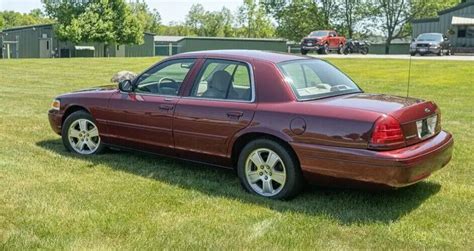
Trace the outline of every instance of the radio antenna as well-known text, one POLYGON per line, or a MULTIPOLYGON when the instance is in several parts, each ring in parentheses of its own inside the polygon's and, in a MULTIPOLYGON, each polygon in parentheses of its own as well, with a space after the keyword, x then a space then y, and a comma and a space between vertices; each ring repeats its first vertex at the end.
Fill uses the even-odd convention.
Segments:
POLYGON ((409 95, 410 82, 411 76, 411 71, 412 57, 410 53, 409 62, 408 76, 407 83, 407 91, 406 96, 408 99, 409 95))

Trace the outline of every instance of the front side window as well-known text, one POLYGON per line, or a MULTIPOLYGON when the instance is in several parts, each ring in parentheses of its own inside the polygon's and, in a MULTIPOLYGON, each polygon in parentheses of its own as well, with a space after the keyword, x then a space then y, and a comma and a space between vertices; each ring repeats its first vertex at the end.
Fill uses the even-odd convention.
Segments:
POLYGON ((250 101, 252 97, 252 90, 250 70, 247 64, 240 62, 224 60, 217 60, 211 59, 206 61, 201 70, 196 81, 193 86, 190 96, 201 98, 220 99, 235 100, 250 101))
POLYGON ((295 60, 279 63, 278 66, 286 80, 291 87, 298 100, 308 100, 346 94, 362 92, 360 88, 348 77, 336 68, 330 64, 320 60, 295 60))
POLYGON ((188 73, 194 64, 195 59, 183 59, 179 60, 175 60, 163 63, 156 66, 152 68, 140 76, 136 83, 135 91, 138 93, 149 93, 161 95, 170 95, 175 96, 177 95, 182 84, 188 73))

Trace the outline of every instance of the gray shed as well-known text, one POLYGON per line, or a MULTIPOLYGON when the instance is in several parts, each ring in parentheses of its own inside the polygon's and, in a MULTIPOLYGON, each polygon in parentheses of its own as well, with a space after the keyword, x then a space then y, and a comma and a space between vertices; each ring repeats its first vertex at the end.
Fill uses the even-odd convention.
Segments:
POLYGON ((63 57, 141 57, 154 56, 154 42, 153 40, 154 34, 148 33, 144 33, 144 44, 138 45, 119 45, 94 42, 88 43, 81 43, 77 44, 69 41, 62 41, 57 38, 54 31, 54 24, 37 25, 17 27, 5 29, 0 33, 1 49, 0 53, 3 58, 40 58, 63 57))

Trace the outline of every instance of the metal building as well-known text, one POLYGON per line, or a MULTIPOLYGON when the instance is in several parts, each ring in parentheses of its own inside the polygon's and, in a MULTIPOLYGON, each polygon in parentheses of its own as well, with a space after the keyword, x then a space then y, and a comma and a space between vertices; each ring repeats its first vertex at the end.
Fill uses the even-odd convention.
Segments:
POLYGON ((155 55, 171 55, 179 53, 194 51, 206 50, 229 49, 239 49, 260 50, 288 52, 287 41, 283 39, 272 39, 250 38, 239 38, 217 37, 188 37, 166 36, 155 36, 155 55))
POLYGON ((5 29, 0 33, 1 51, 2 58, 40 58, 63 57, 139 57, 154 56, 154 34, 148 33, 144 33, 144 44, 140 45, 120 45, 100 43, 82 43, 76 44, 72 42, 59 40, 55 35, 53 24, 45 24, 41 25, 37 25, 17 27, 5 29))
POLYGON ((413 29, 412 35, 414 38, 423 33, 440 33, 448 35, 452 43, 456 47, 474 47, 474 0, 464 0, 459 4, 451 8, 438 12, 438 17, 414 20, 412 23, 413 29))

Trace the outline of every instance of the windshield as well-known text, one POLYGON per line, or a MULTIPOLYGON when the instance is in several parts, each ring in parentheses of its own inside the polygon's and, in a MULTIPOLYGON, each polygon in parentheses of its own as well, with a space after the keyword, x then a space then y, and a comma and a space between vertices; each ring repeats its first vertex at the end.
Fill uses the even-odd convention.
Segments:
POLYGON ((320 37, 327 36, 329 32, 327 31, 313 31, 315 32, 311 32, 309 36, 312 37, 320 37))
POLYGON ((442 41, 442 35, 440 34, 422 34, 418 36, 417 41, 442 41))
POLYGON ((286 80, 291 87, 298 100, 308 100, 334 96, 352 93, 362 92, 360 88, 348 77, 334 66, 322 60, 306 60, 297 60, 280 63, 278 65, 286 80))

